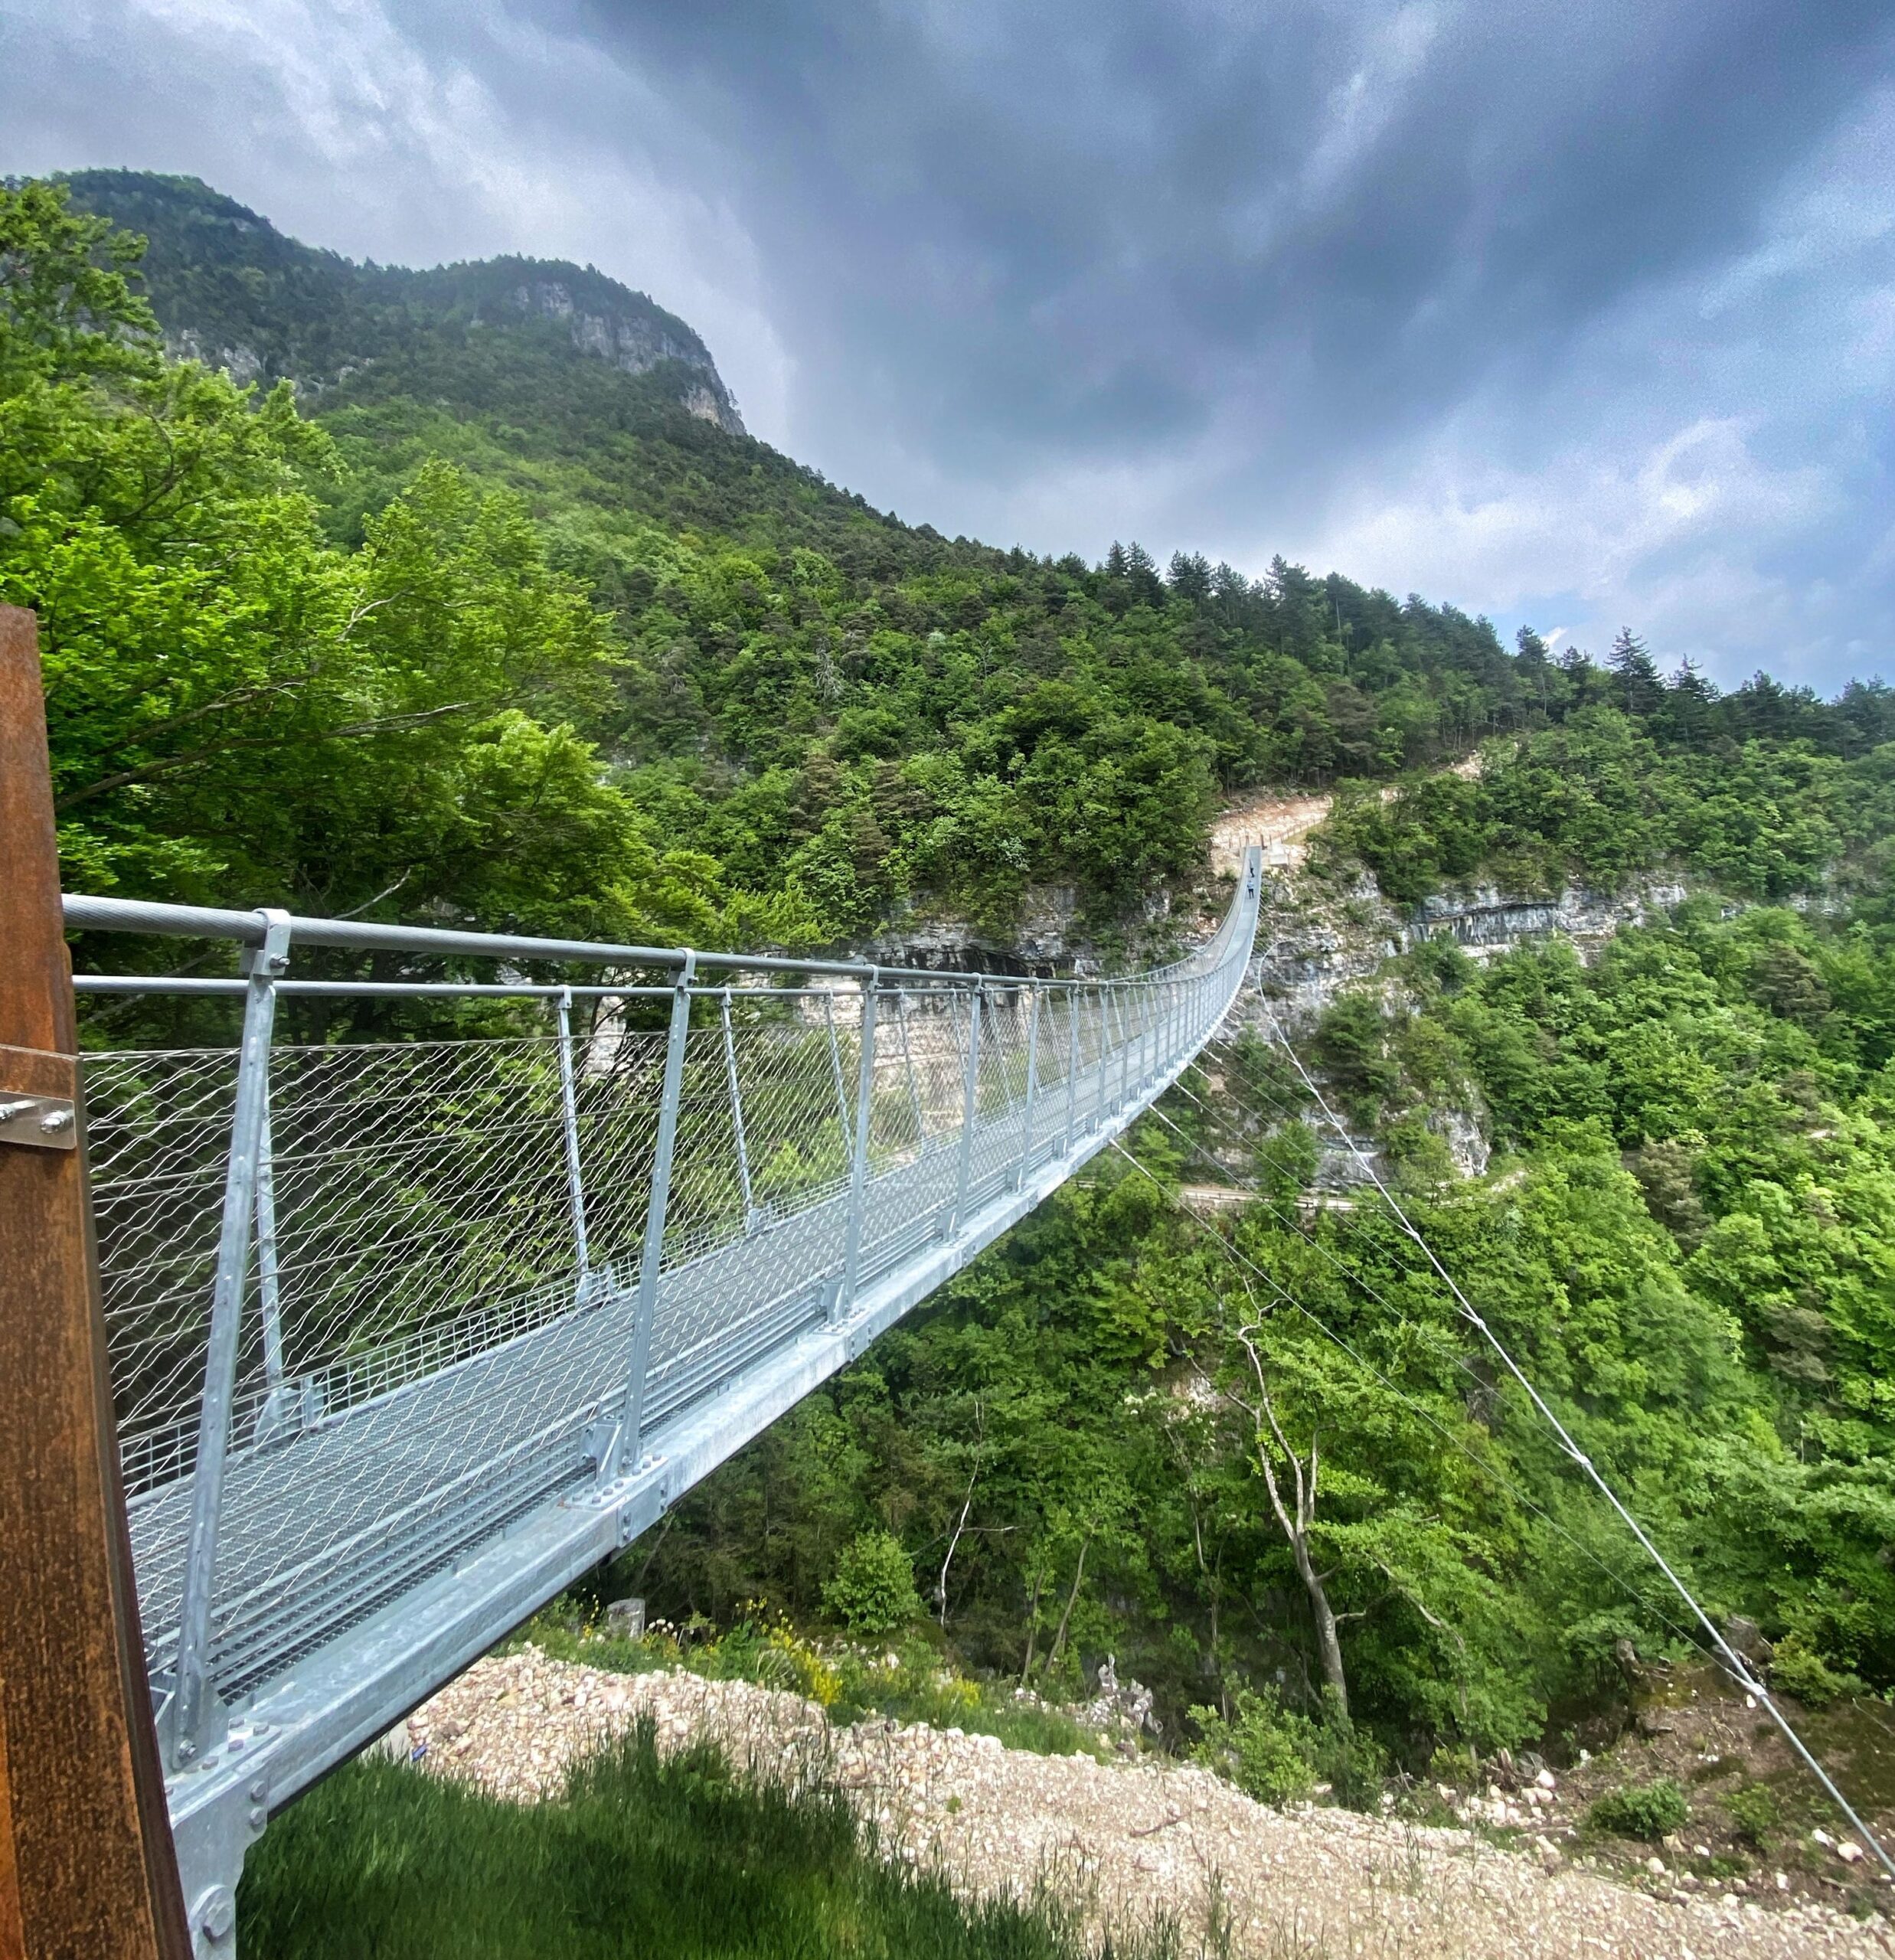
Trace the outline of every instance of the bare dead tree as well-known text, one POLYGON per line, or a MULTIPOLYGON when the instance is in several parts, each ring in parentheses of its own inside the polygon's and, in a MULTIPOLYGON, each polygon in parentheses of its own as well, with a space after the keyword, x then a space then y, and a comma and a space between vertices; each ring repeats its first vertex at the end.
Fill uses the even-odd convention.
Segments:
POLYGON ((939 1610, 939 1623, 945 1633, 947 1625, 949 1573, 955 1553, 967 1526, 973 1496, 985 1453, 985 1415, 979 1398, 975 1402, 977 1445, 963 1504, 950 1538, 935 1588, 939 1610))
POLYGON ((1323 1677, 1344 1717, 1348 1715, 1348 1685, 1338 1634, 1338 1618, 1326 1592, 1328 1574, 1318 1570, 1309 1538, 1316 1515, 1321 1468, 1318 1427, 1312 1423, 1306 1459, 1290 1442, 1278 1415, 1268 1367, 1255 1338, 1255 1325, 1237 1327, 1233 1337, 1245 1353, 1255 1388, 1254 1400, 1226 1387, 1220 1392, 1248 1417, 1259 1463, 1273 1512, 1288 1544, 1298 1574, 1309 1599, 1323 1677), (1284 1490, 1286 1475, 1293 1501, 1286 1501, 1284 1490), (1279 1455, 1285 1475, 1279 1475, 1279 1455))

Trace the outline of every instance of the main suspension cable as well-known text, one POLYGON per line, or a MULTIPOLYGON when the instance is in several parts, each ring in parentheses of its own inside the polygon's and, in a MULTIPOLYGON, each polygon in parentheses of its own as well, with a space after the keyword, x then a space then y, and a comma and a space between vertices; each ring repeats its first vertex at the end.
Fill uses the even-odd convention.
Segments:
MULTIPOLYGON (((1185 1217, 1230 1258, 1263 1280, 1287 1304, 1371 1374, 1510 1495, 1541 1519, 1549 1528, 1598 1569, 1642 1612, 1656 1619, 1680 1639, 1704 1652, 1696 1636, 1658 1608, 1635 1586, 1495 1465, 1477 1455, 1423 1406, 1393 1383, 1357 1349, 1260 1266, 1209 1227, 1176 1191, 1171 1191, 1120 1142, 1114 1146, 1166 1194, 1185 1217)), ((1323 1256, 1344 1276, 1392 1315, 1399 1312, 1376 1288, 1312 1238, 1304 1241, 1323 1256)), ((1154 1107, 1146 1112, 1170 1127, 1188 1146, 1215 1165, 1215 1161, 1162 1109, 1154 1107)), ((1252 1195, 1287 1227, 1302 1234, 1300 1221, 1289 1217, 1260 1191, 1252 1195)), ((1461 1355, 1455 1354, 1452 1364, 1484 1392, 1491 1387, 1461 1355)))
POLYGON ((1710 1618, 1697 1599, 1593 1461, 1583 1450, 1416 1227, 1324 1097, 1286 1035, 1267 1001, 1263 1002, 1264 1017, 1314 1102, 1386 1203, 1396 1220, 1452 1293, 1467 1320, 1475 1328, 1525 1393, 1570 1458, 1599 1490, 1709 1636, 1733 1679, 1762 1704, 1785 1736, 1853 1827, 1864 1839, 1892 1878, 1895 1878, 1895 1860, 1851 1805, 1763 1685, 1710 1618))

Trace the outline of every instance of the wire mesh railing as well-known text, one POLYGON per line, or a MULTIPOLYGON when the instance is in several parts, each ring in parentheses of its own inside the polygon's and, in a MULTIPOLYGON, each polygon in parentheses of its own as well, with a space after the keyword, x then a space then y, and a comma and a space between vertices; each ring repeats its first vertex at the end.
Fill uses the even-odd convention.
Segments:
POLYGON ((223 982, 82 975, 82 992, 229 992, 243 1008, 237 1047, 93 1052, 84 1063, 89 1146, 113 1382, 144 1635, 168 1764, 182 1772, 214 1744, 230 1707, 537 1506, 632 1472, 664 1425, 948 1248, 975 1247, 982 1214, 1063 1174, 1144 1106, 1197 1050, 1235 998, 1249 956, 1256 903, 1255 867, 1211 942, 1162 973, 1121 981, 1021 979, 524 941, 69 899, 71 922, 142 932, 219 932, 244 942, 245 977, 223 982), (441 1002, 483 991, 512 1001, 502 1032, 341 1041, 278 1031, 278 1004, 309 995, 441 1002), (509 961, 495 982, 317 981, 289 977, 291 954, 306 944, 509 961), (528 982, 515 976, 534 959, 668 975, 668 984, 528 982))

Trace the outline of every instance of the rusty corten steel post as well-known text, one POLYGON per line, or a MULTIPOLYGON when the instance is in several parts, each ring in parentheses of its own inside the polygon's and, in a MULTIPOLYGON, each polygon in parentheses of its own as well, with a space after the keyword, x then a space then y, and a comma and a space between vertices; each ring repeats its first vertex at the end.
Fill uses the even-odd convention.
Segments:
POLYGON ((188 1960, 191 1952, 152 1720, 119 1473, 88 1199, 70 967, 64 937, 36 622, 30 612, 0 606, 0 1116, 44 1098, 51 1122, 35 1124, 34 1111, 0 1122, 0 1957, 22 1953, 31 1960, 188 1960), (25 1127, 77 1142, 75 1148, 17 1140, 25 1127))

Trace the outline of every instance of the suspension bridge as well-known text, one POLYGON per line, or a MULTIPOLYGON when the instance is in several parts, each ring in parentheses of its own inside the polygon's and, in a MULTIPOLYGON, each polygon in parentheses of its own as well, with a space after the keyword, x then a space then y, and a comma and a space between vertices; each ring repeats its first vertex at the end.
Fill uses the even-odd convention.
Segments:
MULTIPOLYGON (((19 1253, 13 1197, 54 1160, 77 1160, 83 1326, 95 1338, 106 1550, 100 1598, 115 1598, 128 1831, 142 1841, 149 1950, 181 1950, 176 1909, 198 1955, 234 1952, 235 1890, 245 1853, 277 1808, 377 1736, 573 1579, 635 1539, 691 1486, 874 1339, 1121 1134, 1197 1056, 1241 990, 1256 927, 1261 858, 1250 850, 1216 935, 1174 965, 1116 980, 950 972, 506 936, 56 895, 44 759, 15 700, 0 702, 10 832, 34 843, 38 869, 8 907, 0 1124, 0 1252, 19 1253), (70 988, 100 1003, 154 995, 229 1034, 198 1046, 77 1050, 58 942, 63 930, 184 942, 237 953, 237 975, 86 972, 70 988)), ((38 1847, 21 1834, 21 1909, 31 1929, 38 1847)), ((92 1712, 113 1730, 111 1671, 100 1664, 92 1712)))

